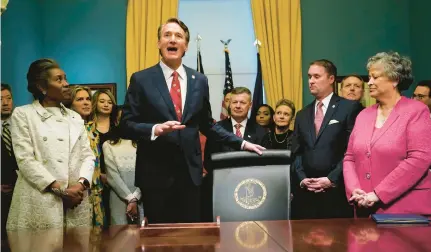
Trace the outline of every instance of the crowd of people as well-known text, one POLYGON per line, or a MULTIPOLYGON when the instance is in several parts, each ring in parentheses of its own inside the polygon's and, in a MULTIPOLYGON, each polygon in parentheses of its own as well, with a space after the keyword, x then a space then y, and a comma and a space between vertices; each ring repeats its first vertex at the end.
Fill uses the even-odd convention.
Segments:
POLYGON ((92 91, 84 86, 69 86, 65 72, 55 60, 39 58, 30 65, 27 76, 27 89, 35 98, 31 104, 13 108, 13 95, 9 85, 1 84, 2 149, 1 187, 2 197, 2 234, 23 230, 87 227, 105 228, 111 225, 139 224, 145 215, 153 223, 191 222, 212 221, 212 170, 211 157, 213 153, 241 150, 257 152, 260 156, 265 149, 290 150, 295 158, 291 166, 292 219, 367 217, 373 213, 414 213, 431 217, 431 144, 431 86, 430 81, 419 82, 411 99, 400 94, 413 84, 412 65, 409 59, 394 52, 382 52, 370 57, 366 65, 369 76, 367 84, 359 75, 350 75, 342 80, 340 96, 335 93, 337 69, 333 62, 323 59, 311 62, 308 71, 308 87, 315 100, 297 112, 294 102, 286 99, 278 100, 274 109, 266 104, 252 109, 251 91, 244 87, 236 87, 228 94, 229 100, 225 105, 230 117, 217 122, 213 119, 210 105, 208 80, 206 76, 182 64, 182 58, 187 50, 190 34, 186 24, 173 17, 158 28, 158 46, 162 60, 153 67, 134 73, 131 77, 124 105, 118 106, 112 93, 107 90, 92 91), (375 105, 364 107, 361 102, 366 84, 369 88, 369 95, 377 101, 375 105), (208 137, 205 146, 201 146, 200 133, 208 137), (256 118, 247 118, 251 109, 256 110, 256 118))

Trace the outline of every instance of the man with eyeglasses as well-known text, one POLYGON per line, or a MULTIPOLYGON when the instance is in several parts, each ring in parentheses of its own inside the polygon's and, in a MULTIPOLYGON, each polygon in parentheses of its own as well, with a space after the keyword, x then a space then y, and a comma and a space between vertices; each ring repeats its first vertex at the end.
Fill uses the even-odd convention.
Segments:
MULTIPOLYGON (((431 112, 431 80, 423 80, 418 83, 416 88, 412 96, 413 99, 417 100, 422 102, 429 107, 429 108, 431 112)), ((431 114, 430 117, 431 119, 431 114)))

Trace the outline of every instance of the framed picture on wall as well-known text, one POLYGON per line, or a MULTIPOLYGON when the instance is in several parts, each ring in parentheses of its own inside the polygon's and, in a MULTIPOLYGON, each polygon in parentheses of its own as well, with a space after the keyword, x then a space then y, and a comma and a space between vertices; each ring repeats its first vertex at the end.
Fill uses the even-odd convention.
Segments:
MULTIPOLYGON (((367 107, 376 103, 376 101, 375 99, 370 97, 369 92, 369 88, 368 84, 369 78, 367 75, 357 75, 361 77, 364 82, 364 95, 361 101, 361 102, 364 107, 367 107)), ((347 76, 337 76, 336 81, 335 93, 340 96, 341 90, 341 84, 342 80, 347 76)))
POLYGON ((118 101, 117 94, 117 88, 116 83, 93 83, 89 84, 85 83, 86 84, 70 84, 70 86, 75 86, 80 85, 78 86, 83 86, 87 87, 91 89, 92 95, 97 91, 100 90, 108 90, 113 94, 115 99, 118 101))

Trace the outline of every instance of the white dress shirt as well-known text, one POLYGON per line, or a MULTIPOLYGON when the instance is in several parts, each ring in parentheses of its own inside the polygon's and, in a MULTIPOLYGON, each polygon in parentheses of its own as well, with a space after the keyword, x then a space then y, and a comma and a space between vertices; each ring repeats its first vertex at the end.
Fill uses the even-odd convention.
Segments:
MULTIPOLYGON (((162 61, 161 60, 159 64, 162 70, 169 91, 169 93, 172 85, 173 75, 172 75, 174 71, 178 72, 181 91, 182 112, 184 112, 185 101, 186 97, 187 85, 187 77, 185 69, 183 65, 181 64, 179 68, 176 70, 174 70, 169 67, 162 61)), ((152 128, 151 140, 154 141, 157 137, 154 132, 155 132, 155 127, 159 124, 155 124, 152 128)))
MULTIPOLYGON (((322 107, 323 113, 323 115, 324 117, 329 106, 330 101, 333 95, 333 92, 330 94, 322 100, 323 105, 322 107)), ((318 101, 316 99, 315 106, 315 116, 317 112, 318 101)))
POLYGON ((236 121, 231 117, 231 120, 233 128, 233 133, 236 134, 236 130, 235 125, 239 123, 240 125, 241 123, 242 127, 240 129, 241 134, 244 139, 245 130, 247 123, 248 118, 247 120, 247 118, 241 122, 240 123, 236 121))
MULTIPOLYGON (((184 108, 186 96, 187 84, 187 77, 185 69, 183 65, 181 64, 179 68, 176 71, 178 72, 181 89, 182 109, 183 113, 184 112, 184 108)), ((159 62, 160 66, 162 69, 163 74, 165 78, 168 89, 170 91, 171 86, 173 77, 172 75, 175 70, 174 70, 169 67, 162 61, 159 62)), ((157 139, 157 136, 155 136, 155 127, 160 124, 155 124, 152 128, 151 138, 151 142, 157 139)), ((245 120, 245 124, 241 128, 241 132, 244 137, 245 126, 247 121, 248 120, 245 120)), ((247 141, 243 141, 241 145, 241 149, 243 149, 246 142, 247 141)))
POLYGON ((163 74, 165 78, 168 89, 170 91, 172 85, 173 75, 172 75, 174 71, 177 71, 179 76, 179 80, 180 84, 181 92, 182 112, 184 112, 184 108, 186 96, 187 88, 187 77, 185 69, 183 65, 181 64, 179 68, 176 70, 174 70, 169 67, 164 63, 160 60, 160 66, 163 72, 163 74))

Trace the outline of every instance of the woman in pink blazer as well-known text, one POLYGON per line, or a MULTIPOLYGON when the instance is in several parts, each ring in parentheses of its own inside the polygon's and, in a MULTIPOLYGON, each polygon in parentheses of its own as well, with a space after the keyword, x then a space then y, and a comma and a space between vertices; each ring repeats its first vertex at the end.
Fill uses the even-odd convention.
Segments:
POLYGON ((431 216, 431 173, 429 169, 431 162, 431 122, 428 108, 422 103, 401 96, 400 92, 409 88, 413 81, 411 70, 411 61, 397 53, 379 53, 369 59, 367 65, 370 79, 368 83, 371 97, 376 98, 379 103, 363 110, 358 116, 345 154, 343 170, 347 198, 356 205, 357 213, 366 208, 367 214, 374 213, 411 213, 431 216))

